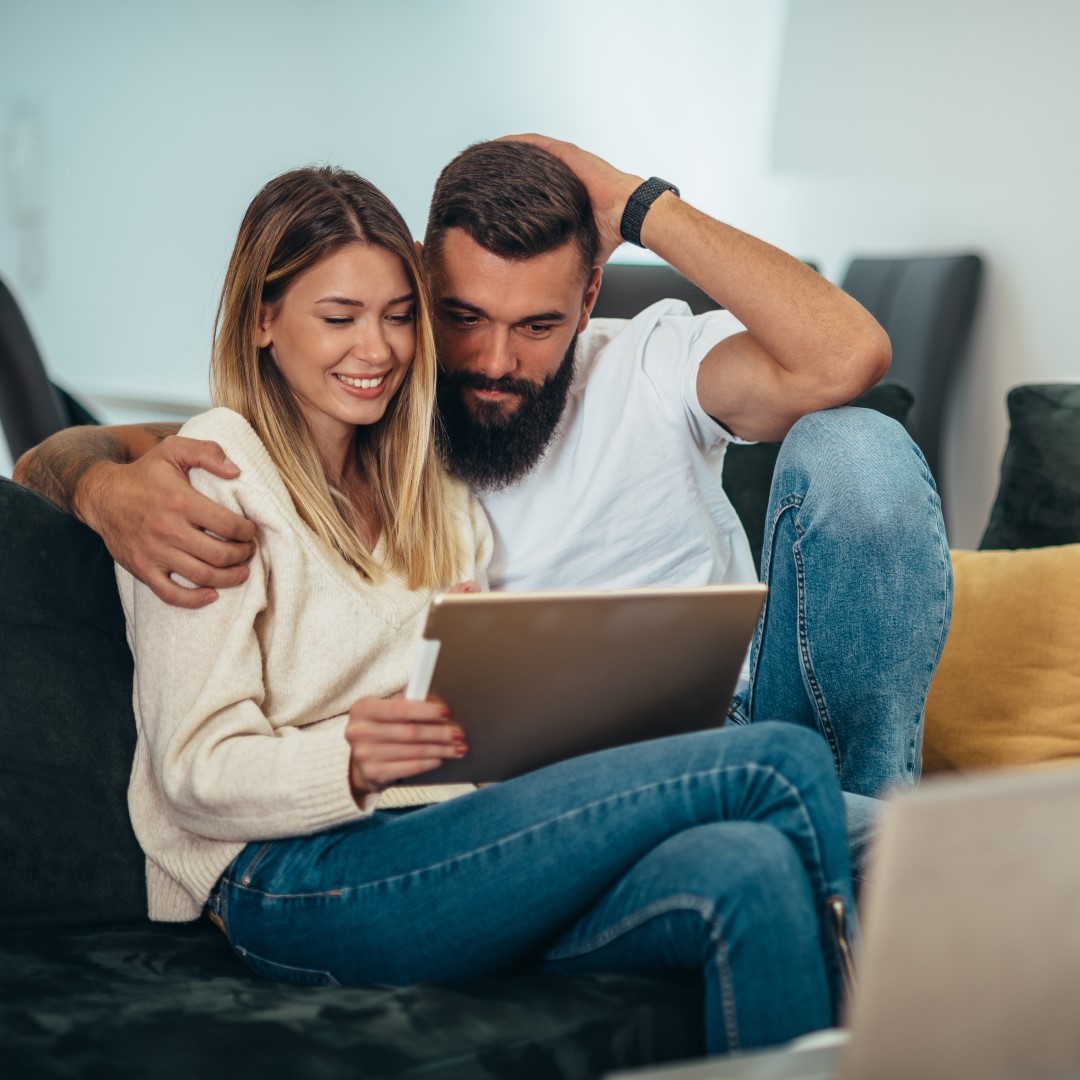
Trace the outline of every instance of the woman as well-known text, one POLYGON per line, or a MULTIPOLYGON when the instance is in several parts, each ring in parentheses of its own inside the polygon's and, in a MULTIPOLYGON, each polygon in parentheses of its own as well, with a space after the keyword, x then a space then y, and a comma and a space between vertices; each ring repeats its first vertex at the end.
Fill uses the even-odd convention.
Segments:
POLYGON ((183 434, 219 441, 241 472, 234 482, 195 473, 197 487, 257 523, 258 548, 247 583, 198 612, 168 606, 117 567, 135 661, 139 740, 128 798, 133 824, 145 852, 150 916, 165 921, 194 920, 206 906, 247 966, 268 977, 302 983, 409 982, 518 970, 700 972, 705 980, 708 1041, 712 1052, 777 1042, 836 1020, 850 886, 842 806, 830 757, 817 736, 789 725, 705 732, 582 757, 490 788, 393 786, 468 750, 464 732, 442 703, 400 698, 428 599, 435 589, 484 575, 492 537, 477 503, 439 469, 431 437, 435 366, 427 296, 409 230, 384 196, 356 175, 326 168, 296 170, 269 183, 248 208, 228 270, 218 315, 212 378, 215 409, 189 422, 183 434))

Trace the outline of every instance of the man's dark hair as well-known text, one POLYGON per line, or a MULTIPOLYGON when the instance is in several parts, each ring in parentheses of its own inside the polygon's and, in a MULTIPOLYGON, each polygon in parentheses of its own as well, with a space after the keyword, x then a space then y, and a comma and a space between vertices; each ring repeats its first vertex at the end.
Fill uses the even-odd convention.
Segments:
POLYGON ((590 201, 583 185, 569 168, 549 153, 526 143, 490 141, 471 145, 444 168, 434 189, 425 238, 425 255, 429 261, 440 256, 445 231, 459 227, 478 245, 505 259, 526 259, 555 250, 571 240, 576 244, 586 279, 592 271, 599 243, 590 201))

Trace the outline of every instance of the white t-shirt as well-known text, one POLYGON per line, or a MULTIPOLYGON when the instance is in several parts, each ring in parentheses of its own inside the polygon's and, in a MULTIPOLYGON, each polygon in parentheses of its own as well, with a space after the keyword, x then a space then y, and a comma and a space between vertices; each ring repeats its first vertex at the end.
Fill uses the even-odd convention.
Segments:
POLYGON ((757 579, 745 532, 720 482, 726 443, 739 441, 702 410, 695 387, 699 365, 713 345, 744 328, 728 311, 693 316, 682 301, 666 300, 655 303, 631 320, 594 319, 579 338, 576 355, 576 374, 560 430, 539 464, 520 482, 502 491, 478 494, 492 524, 495 546, 488 574, 492 589, 613 588, 753 582, 757 579))

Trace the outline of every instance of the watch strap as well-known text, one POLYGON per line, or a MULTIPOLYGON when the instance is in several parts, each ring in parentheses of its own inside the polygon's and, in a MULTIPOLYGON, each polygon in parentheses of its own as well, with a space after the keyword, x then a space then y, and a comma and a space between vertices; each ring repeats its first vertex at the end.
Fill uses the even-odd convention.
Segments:
POLYGON ((620 224, 620 235, 624 241, 643 247, 640 237, 640 231, 647 212, 658 197, 666 191, 671 191, 677 198, 680 194, 679 189, 673 184, 653 175, 634 190, 627 202, 620 224))

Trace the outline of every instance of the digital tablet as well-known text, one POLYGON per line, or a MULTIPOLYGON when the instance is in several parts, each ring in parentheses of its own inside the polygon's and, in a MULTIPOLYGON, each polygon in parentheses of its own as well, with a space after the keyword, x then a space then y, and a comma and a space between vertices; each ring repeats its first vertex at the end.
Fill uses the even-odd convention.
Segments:
POLYGON ((447 762, 422 777, 422 784, 500 781, 582 753, 723 724, 764 601, 765 585, 748 585, 614 591, 560 591, 520 593, 445 594, 432 599, 407 696, 423 699, 429 689, 446 701, 466 735, 470 751, 465 758, 447 762))

